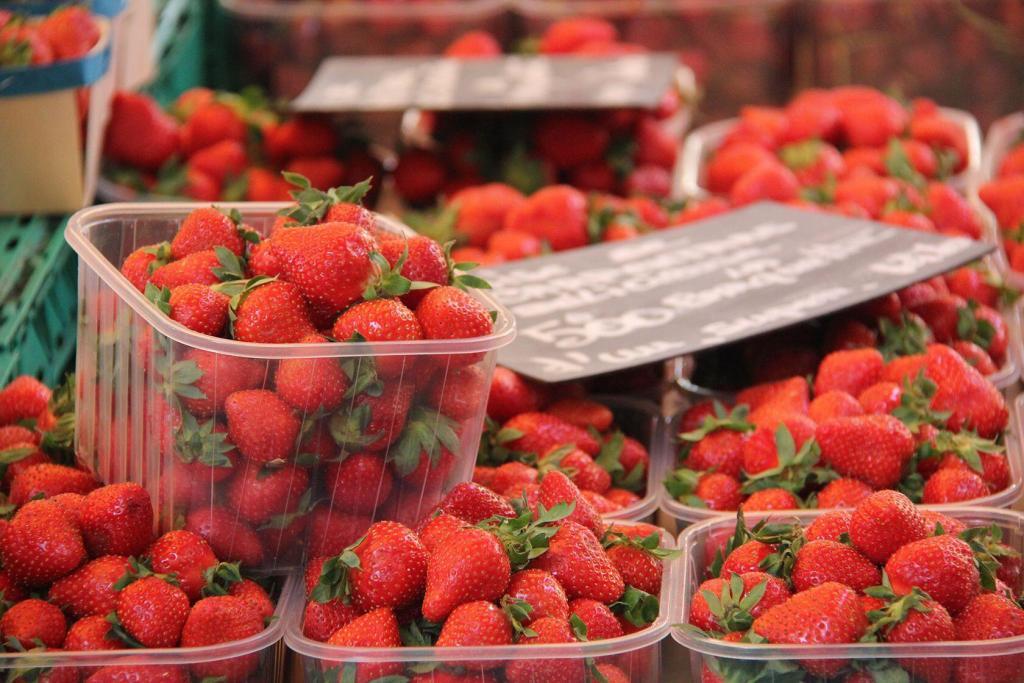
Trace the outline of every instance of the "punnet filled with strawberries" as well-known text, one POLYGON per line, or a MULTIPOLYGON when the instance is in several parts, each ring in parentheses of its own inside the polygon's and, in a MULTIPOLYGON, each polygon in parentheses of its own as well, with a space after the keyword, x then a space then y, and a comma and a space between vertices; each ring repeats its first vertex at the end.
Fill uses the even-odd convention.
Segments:
POLYGON ((887 358, 875 348, 840 349, 825 356, 810 379, 800 375, 752 386, 737 393, 733 403, 710 400, 696 403, 679 416, 675 424, 680 446, 676 468, 665 476, 662 508, 678 520, 693 521, 735 510, 753 511, 852 507, 879 490, 897 488, 916 502, 941 505, 970 503, 1008 505, 1020 498, 1022 473, 1019 416, 1011 420, 1010 408, 1001 392, 952 347, 934 342, 918 353, 887 358))
POLYGON ((692 679, 706 682, 777 681, 900 681, 1009 683, 1020 680, 1024 656, 1024 612, 1018 602, 1021 589, 1021 553, 1024 548, 1024 517, 1019 512, 979 507, 955 507, 942 510, 917 506, 896 490, 879 490, 850 510, 772 514, 706 521, 688 528, 679 539, 685 557, 679 573, 682 594, 673 617, 678 623, 672 637, 688 649, 692 679))
POLYGON ((249 565, 224 561, 200 535, 180 528, 160 535, 154 532, 155 509, 149 493, 136 482, 103 485, 73 456, 74 385, 72 381, 53 392, 35 379, 22 375, 0 390, 0 454, 3 470, 0 518, 0 592, 2 596, 0 671, 11 681, 92 682, 146 680, 188 683, 201 680, 266 681, 280 663, 274 645, 283 633, 280 621, 292 590, 283 580, 252 579, 249 565))
POLYGON ((340 534, 360 535, 374 520, 391 519, 414 524, 456 483, 471 479, 496 350, 511 340, 515 329, 502 308, 479 289, 487 284, 467 271, 473 264, 452 262, 441 245, 366 210, 357 202, 370 183, 322 192, 295 176, 294 204, 223 206, 139 204, 98 207, 75 215, 66 236, 80 257, 77 454, 105 482, 136 481, 152 493, 161 530, 179 526, 203 536, 223 559, 277 572, 297 565, 306 546, 340 534))
POLYGON ((1024 250, 1021 246, 1024 241, 1024 198, 1024 115, 1016 113, 994 123, 986 140, 985 155, 982 171, 983 176, 978 191, 980 198, 992 213, 999 228, 999 234, 1008 264, 1015 279, 1024 280, 1024 250))
POLYGON ((305 613, 288 621, 286 643, 301 657, 307 680, 346 681, 481 680, 511 683, 666 680, 661 669, 659 640, 667 633, 676 577, 672 568, 677 555, 666 532, 645 523, 605 522, 569 478, 557 470, 543 479, 535 496, 527 494, 512 502, 475 483, 459 484, 412 527, 389 521, 378 522, 347 547, 340 543, 311 558, 305 569, 305 613))
POLYGON ((577 387, 538 384, 500 365, 495 370, 491 383, 484 431, 472 480, 510 501, 535 494, 544 478, 551 472, 559 471, 568 476, 600 514, 611 519, 642 519, 651 513, 656 505, 661 472, 658 457, 663 452, 664 428, 657 407, 642 401, 616 396, 589 396, 577 387))

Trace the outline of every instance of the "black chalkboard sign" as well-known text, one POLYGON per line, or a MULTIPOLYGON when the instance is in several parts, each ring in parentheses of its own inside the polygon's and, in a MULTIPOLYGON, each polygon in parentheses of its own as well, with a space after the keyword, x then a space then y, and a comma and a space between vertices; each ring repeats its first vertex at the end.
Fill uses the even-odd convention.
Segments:
POLYGON ((484 269, 479 273, 493 284, 495 296, 513 311, 519 328, 516 341, 499 352, 499 363, 541 381, 563 381, 620 370, 725 344, 839 310, 949 270, 990 252, 994 246, 962 238, 950 238, 766 202, 687 225, 660 231, 629 241, 597 245, 484 269))

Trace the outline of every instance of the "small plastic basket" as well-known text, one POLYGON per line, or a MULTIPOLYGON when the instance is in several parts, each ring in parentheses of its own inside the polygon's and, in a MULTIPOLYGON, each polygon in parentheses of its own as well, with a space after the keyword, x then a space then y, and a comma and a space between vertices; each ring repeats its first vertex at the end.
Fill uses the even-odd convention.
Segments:
POLYGON ((989 128, 984 141, 980 171, 977 178, 979 186, 985 182, 996 178, 999 166, 1006 153, 1019 141, 1024 129, 1024 112, 1017 112, 995 121, 989 128))
MULTIPOLYGON (((982 506, 998 508, 1008 508, 1015 504, 1024 492, 1024 448, 1021 443, 1022 427, 1024 423, 1024 394, 1008 402, 1010 413, 1010 425, 1005 437, 1006 455, 1010 473, 1010 485, 1001 491, 968 502, 973 506, 982 506)), ((735 517, 735 511, 718 511, 686 505, 674 499, 662 484, 659 489, 661 511, 676 521, 677 525, 682 526, 708 520, 735 517)), ((678 446, 673 437, 678 433, 681 414, 677 414, 669 423, 667 436, 668 452, 665 458, 666 474, 676 467, 678 446)), ((958 504, 929 505, 943 511, 956 508, 958 504)))
MULTIPOLYGON (((514 323, 505 309, 482 293, 476 295, 497 314, 493 335, 463 340, 426 340, 398 343, 254 344, 196 334, 162 314, 118 272, 121 261, 136 248, 172 238, 179 222, 199 204, 105 204, 78 212, 68 223, 65 237, 79 256, 79 341, 76 367, 78 395, 76 437, 77 456, 105 482, 134 481, 146 486, 156 503, 160 527, 215 525, 231 536, 217 555, 230 559, 256 535, 262 551, 245 563, 273 573, 295 568, 301 559, 307 512, 327 498, 331 507, 370 521, 385 518, 413 523, 427 513, 451 485, 471 479, 496 350, 514 338, 514 323), (266 472, 246 467, 240 456, 231 468, 226 483, 208 466, 197 475, 182 468, 176 438, 188 428, 188 414, 200 425, 212 420, 222 425, 224 397, 240 388, 275 390, 275 373, 281 360, 336 359, 356 375, 377 366, 385 357, 390 371, 382 375, 379 396, 359 392, 327 415, 292 413, 312 428, 298 434, 288 463, 302 455, 273 487, 277 493, 265 509, 247 495, 256 496, 266 472), (405 471, 395 463, 408 419, 448 444, 425 469, 405 471), (330 477, 311 451, 333 461, 342 451, 327 434, 334 419, 343 433, 367 440, 356 445, 346 439, 346 454, 362 453, 358 473, 339 467, 330 477), (190 403, 186 393, 166 387, 185 370, 187 384, 206 396, 206 403, 190 403), (341 490, 353 493, 349 480, 373 482, 358 498, 335 495, 341 490), (306 441, 309 434, 320 434, 319 443, 332 449, 327 455, 306 441)), ((265 234, 283 204, 223 204, 220 208, 240 210, 247 224, 265 234)), ((398 232, 404 228, 378 215, 378 226, 398 232)))
MULTIPOLYGON (((705 664, 712 668, 720 665, 741 670, 748 669, 745 680, 754 680, 761 667, 771 662, 790 665, 803 660, 842 660, 855 661, 862 665, 879 667, 887 662, 911 657, 924 659, 945 658, 953 660, 973 659, 973 680, 986 681, 986 657, 1024 654, 1024 635, 994 641, 817 645, 759 645, 734 643, 704 638, 684 628, 674 628, 671 633, 675 641, 689 651, 692 681, 702 680, 701 671, 705 664)), ((707 554, 712 540, 727 537, 735 526, 735 519, 707 520, 689 527, 679 537, 679 547, 683 552, 683 559, 678 570, 680 584, 679 602, 674 605, 673 623, 686 624, 692 598, 705 577, 705 569, 712 559, 707 554)), ((960 506, 941 508, 942 512, 975 526, 997 525, 1004 530, 1004 542, 1019 551, 1024 550, 1024 516, 1020 512, 981 507, 960 506)), ((805 526, 821 513, 813 511, 795 511, 791 513, 773 513, 772 518, 778 521, 798 521, 805 526)), ((798 671, 785 678, 780 672, 778 680, 803 680, 798 671)), ((747 519, 748 525, 765 516, 750 514, 747 519)), ((769 672, 768 677, 755 680, 777 680, 769 672)))
POLYGON ((265 682, 280 681, 285 667, 286 651, 282 639, 285 622, 290 614, 302 609, 294 603, 301 582, 296 576, 277 580, 277 589, 270 594, 277 599, 274 616, 262 632, 243 639, 209 646, 154 649, 130 649, 109 651, 41 652, 20 653, 12 652, 0 653, 0 674, 19 681, 40 680, 84 680, 104 669, 102 680, 135 681, 154 680, 228 680, 217 676, 218 670, 235 669, 242 673, 250 672, 243 680, 265 682), (34 678, 33 674, 40 674, 43 678, 34 678))
MULTIPOLYGON (((505 680, 488 678, 476 663, 483 662, 497 674, 507 663, 519 661, 559 659, 616 664, 625 672, 632 683, 675 680, 668 671, 661 671, 661 643, 673 623, 673 607, 678 601, 678 580, 676 567, 682 562, 681 557, 666 561, 663 577, 658 619, 646 629, 617 638, 583 643, 532 645, 511 645, 467 648, 451 647, 354 648, 333 646, 307 638, 302 633, 303 609, 291 611, 285 626, 285 641, 289 649, 299 656, 307 681, 348 681, 344 674, 354 675, 352 664, 360 663, 399 663, 406 671, 430 671, 439 666, 465 668, 473 681, 505 680)), ((296 584, 292 603, 301 605, 304 600, 303 586, 296 584)), ((663 530, 663 547, 673 548, 673 539, 663 530)))

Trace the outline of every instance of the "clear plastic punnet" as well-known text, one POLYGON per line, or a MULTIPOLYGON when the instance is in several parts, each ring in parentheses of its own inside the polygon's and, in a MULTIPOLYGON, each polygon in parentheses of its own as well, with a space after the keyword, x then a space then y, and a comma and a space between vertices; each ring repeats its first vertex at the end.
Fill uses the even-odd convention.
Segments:
MULTIPOLYGON (((659 603, 659 617, 645 629, 616 638, 581 643, 491 646, 466 648, 444 647, 363 648, 332 646, 303 636, 303 609, 293 610, 285 623, 285 641, 289 649, 297 654, 307 681, 324 681, 332 683, 359 679, 358 667, 363 664, 390 665, 399 672, 393 680, 405 680, 402 676, 424 675, 424 680, 449 680, 444 672, 460 672, 466 680, 498 683, 527 681, 535 683, 551 678, 506 677, 505 668, 509 663, 543 660, 583 661, 587 665, 614 664, 624 672, 631 683, 679 680, 662 669, 661 643, 674 622, 673 607, 679 600, 677 568, 684 560, 680 557, 666 560, 659 603)), ((303 586, 296 584, 293 603, 301 604, 304 599, 303 586)), ((662 530, 662 547, 674 548, 672 536, 662 530)))
POLYGON ((978 177, 979 184, 996 177, 999 165, 1006 153, 1016 144, 1020 141, 1020 137, 1024 129, 1024 112, 1017 112, 996 121, 990 126, 984 141, 980 173, 978 177))
MULTIPOLYGON (((79 256, 79 292, 76 449, 80 460, 104 482, 136 481, 146 487, 156 504, 160 529, 184 527, 208 538, 220 558, 276 573, 298 566, 307 536, 360 530, 376 519, 392 519, 412 523, 424 516, 452 485, 471 479, 497 349, 511 341, 516 331, 509 312, 484 293, 474 293, 495 314, 493 334, 469 339, 379 343, 255 344, 197 334, 165 316, 119 273, 120 262, 136 248, 171 239, 180 221, 199 204, 107 204, 78 212, 70 219, 65 236, 79 256), (297 411, 263 424, 245 421, 265 402, 277 403, 277 373, 285 363, 294 370, 297 360, 307 361, 301 372, 312 378, 341 364, 347 388, 344 398, 331 411, 297 411), (290 456, 265 463, 241 456, 225 438, 225 405, 230 394, 244 390, 250 412, 235 415, 240 429, 256 428, 266 439, 283 440, 290 456)), ((239 209, 247 225, 266 234, 283 204, 222 204, 222 210, 239 209)), ((379 228, 401 232, 405 228, 378 215, 379 228)))
POLYGON ((83 681, 90 680, 113 681, 197 681, 230 680, 262 683, 280 680, 286 664, 286 652, 282 638, 287 616, 302 609, 295 601, 300 595, 295 589, 302 589, 299 577, 277 578, 270 594, 276 601, 276 610, 264 630, 247 638, 209 646, 172 648, 81 651, 37 651, 0 653, 0 675, 11 681, 83 681))
MULTIPOLYGON (((970 505, 1000 508, 1011 506, 1019 500, 1024 492, 1024 448, 1021 443, 1022 427, 1024 423, 1024 394, 1007 403, 1010 413, 1010 425, 1005 437, 1005 450, 1009 472, 1009 485, 1004 489, 984 497, 967 501, 970 505)), ((735 511, 717 511, 685 504, 673 498, 663 484, 659 486, 660 510, 675 520, 680 526, 712 519, 727 519, 735 516, 735 511)), ((667 437, 664 442, 669 451, 664 459, 666 474, 676 467, 678 444, 673 437, 678 433, 681 414, 677 414, 669 423, 667 437)), ((944 511, 957 508, 959 504, 944 504, 927 506, 944 511)))
MULTIPOLYGON (((821 680, 803 672, 799 662, 810 660, 817 662, 843 660, 846 672, 856 667, 866 671, 886 670, 894 677, 883 680, 915 680, 899 667, 901 662, 947 659, 961 669, 957 681, 992 681, 986 674, 994 662, 1005 656, 1024 657, 1024 635, 996 640, 901 643, 866 643, 810 646, 802 645, 755 644, 728 642, 706 638, 688 629, 677 627, 672 630, 674 640, 689 651, 692 681, 710 680, 701 676, 703 668, 728 673, 723 679, 729 681, 780 681, 821 680)), ((705 577, 705 569, 712 559, 707 552, 719 541, 729 536, 735 526, 735 518, 705 521, 688 527, 679 537, 679 547, 684 553, 678 569, 679 601, 673 605, 672 621, 676 624, 686 623, 693 597, 705 577)), ((942 512, 965 522, 970 526, 999 526, 1003 532, 1003 542, 1018 551, 1024 551, 1024 513, 985 507, 960 506, 941 508, 942 512)), ((821 513, 816 511, 769 512, 773 520, 800 523, 805 526, 821 513)), ((751 513, 746 524, 751 525, 766 515, 751 513)))

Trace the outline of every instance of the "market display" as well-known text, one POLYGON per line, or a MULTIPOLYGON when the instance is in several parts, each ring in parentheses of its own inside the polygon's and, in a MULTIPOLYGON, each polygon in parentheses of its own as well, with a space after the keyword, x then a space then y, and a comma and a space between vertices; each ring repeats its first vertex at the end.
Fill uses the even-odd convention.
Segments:
POLYGON ((0 679, 18 683, 1024 683, 1024 476, 1021 291, 1024 286, 1024 95, 1019 86, 1024 14, 1018 2, 933 0, 574 1, 520 0, 218 0, 23 0, 0 7, 0 561, 0 679))

